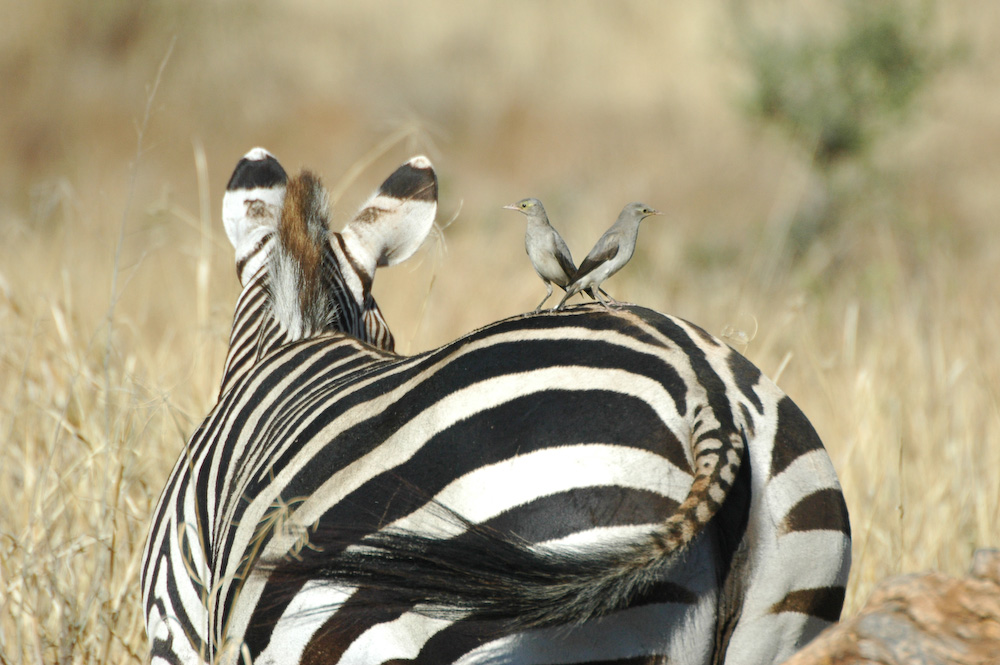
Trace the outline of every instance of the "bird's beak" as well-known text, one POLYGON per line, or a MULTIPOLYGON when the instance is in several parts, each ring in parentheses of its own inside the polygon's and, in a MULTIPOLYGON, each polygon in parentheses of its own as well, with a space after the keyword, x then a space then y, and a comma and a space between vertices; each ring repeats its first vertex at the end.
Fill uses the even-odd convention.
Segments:
POLYGON ((663 215, 664 213, 660 211, 654 209, 651 213, 651 215, 663 215))
POLYGON ((504 209, 518 210, 518 208, 516 204, 510 204, 502 207, 504 209))

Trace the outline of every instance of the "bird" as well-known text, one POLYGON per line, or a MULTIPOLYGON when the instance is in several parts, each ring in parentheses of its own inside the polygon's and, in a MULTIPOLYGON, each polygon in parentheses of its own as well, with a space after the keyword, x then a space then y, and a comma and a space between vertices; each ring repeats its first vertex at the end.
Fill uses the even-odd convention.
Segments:
MULTIPOLYGON (((607 308, 608 304, 601 295, 600 285, 624 266, 632 257, 635 247, 640 222, 648 216, 663 214, 658 211, 640 202, 631 202, 624 207, 615 223, 601 237, 573 275, 570 283, 565 288, 566 294, 555 309, 560 310, 568 298, 581 291, 589 292, 607 308)), ((618 303, 608 296, 614 304, 618 303)))
POLYGON ((534 198, 525 198, 513 204, 503 206, 504 209, 516 210, 527 217, 527 226, 525 236, 525 250, 535 270, 545 283, 547 294, 534 310, 539 311, 544 303, 551 297, 553 290, 551 284, 554 283, 565 290, 577 270, 568 246, 560 235, 551 225, 541 201, 534 198))

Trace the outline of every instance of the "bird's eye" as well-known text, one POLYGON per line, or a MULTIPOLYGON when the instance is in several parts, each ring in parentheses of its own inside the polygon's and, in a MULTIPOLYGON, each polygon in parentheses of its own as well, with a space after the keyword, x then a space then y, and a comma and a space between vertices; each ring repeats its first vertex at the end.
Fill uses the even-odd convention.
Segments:
POLYGON ((527 202, 522 202, 521 205, 521 207, 525 209, 529 207, 531 203, 527 202))

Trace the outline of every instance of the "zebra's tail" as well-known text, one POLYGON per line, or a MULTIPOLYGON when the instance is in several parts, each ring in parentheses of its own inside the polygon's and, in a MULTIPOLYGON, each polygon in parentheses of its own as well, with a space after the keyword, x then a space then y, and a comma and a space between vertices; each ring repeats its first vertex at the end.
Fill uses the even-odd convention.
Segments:
MULTIPOLYGON (((271 567, 270 574, 291 579, 327 580, 332 586, 364 589, 381 610, 415 611, 432 617, 454 619, 470 617, 486 621, 499 621, 513 630, 582 623, 624 608, 640 598, 655 594, 659 599, 689 592, 664 582, 664 574, 718 511, 735 480, 747 441, 742 432, 729 437, 695 436, 695 474, 689 494, 676 511, 644 539, 628 547, 607 545, 577 550, 532 545, 514 535, 471 523, 441 506, 442 510, 465 530, 459 536, 445 539, 411 531, 384 529, 361 539, 353 539, 347 531, 312 533, 319 550, 315 555, 284 561, 271 567), (322 555, 337 550, 334 556, 322 555)), ((677 597, 679 602, 690 602, 694 599, 677 597)))

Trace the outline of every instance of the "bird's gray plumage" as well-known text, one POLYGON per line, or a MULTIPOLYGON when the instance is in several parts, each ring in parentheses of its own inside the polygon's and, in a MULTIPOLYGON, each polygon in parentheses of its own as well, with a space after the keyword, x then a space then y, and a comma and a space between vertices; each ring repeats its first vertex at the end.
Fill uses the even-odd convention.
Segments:
POLYGON ((600 284, 620 270, 631 258, 634 252, 640 222, 648 216, 661 214, 660 212, 639 202, 632 202, 625 206, 614 225, 604 233, 573 275, 571 283, 566 287, 566 294, 555 309, 560 309, 569 297, 581 291, 590 292, 607 308, 607 302, 601 297, 600 284))
POLYGON ((525 250, 535 270, 545 283, 547 294, 534 310, 538 311, 552 293, 552 282, 565 290, 577 270, 570 251, 562 237, 550 224, 543 206, 539 200, 532 198, 526 198, 514 204, 504 206, 505 209, 515 210, 524 214, 527 219, 527 225, 525 237, 525 250))

